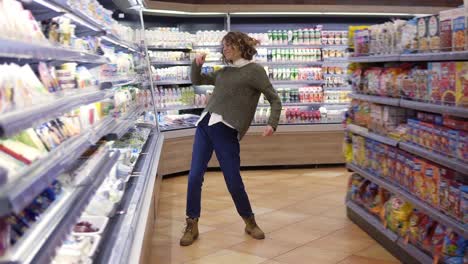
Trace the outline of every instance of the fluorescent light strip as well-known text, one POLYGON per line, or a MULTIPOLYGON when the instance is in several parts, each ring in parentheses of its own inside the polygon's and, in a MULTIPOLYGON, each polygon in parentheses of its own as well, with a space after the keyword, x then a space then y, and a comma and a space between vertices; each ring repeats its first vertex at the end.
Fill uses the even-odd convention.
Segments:
POLYGON ((45 1, 46 0, 35 0, 33 1, 56 12, 63 12, 65 11, 61 8, 50 3, 45 1))
POLYGON ((218 12, 191 12, 172 10, 152 9, 145 9, 147 8, 143 9, 143 12, 150 13, 168 14, 181 15, 191 15, 195 16, 214 15, 225 15, 228 13, 218 12))
POLYGON ((281 15, 326 15, 349 16, 389 16, 410 17, 414 16, 417 14, 403 13, 384 13, 358 12, 234 12, 229 14, 234 15, 247 15, 245 16, 252 15, 270 15, 274 16, 281 15))

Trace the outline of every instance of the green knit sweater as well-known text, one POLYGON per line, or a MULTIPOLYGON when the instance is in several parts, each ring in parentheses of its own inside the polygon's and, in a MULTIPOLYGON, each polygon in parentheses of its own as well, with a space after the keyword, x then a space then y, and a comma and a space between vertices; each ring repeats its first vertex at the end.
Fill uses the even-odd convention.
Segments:
POLYGON ((261 92, 265 95, 271 106, 271 113, 268 122, 276 131, 280 116, 282 107, 280 98, 270 82, 268 77, 263 67, 256 63, 250 63, 242 67, 225 67, 218 71, 207 74, 201 74, 201 67, 193 61, 191 71, 191 80, 194 85, 214 85, 215 87, 212 95, 204 111, 221 115, 225 121, 234 127, 239 133, 239 139, 242 139, 246 133, 254 117, 261 92))

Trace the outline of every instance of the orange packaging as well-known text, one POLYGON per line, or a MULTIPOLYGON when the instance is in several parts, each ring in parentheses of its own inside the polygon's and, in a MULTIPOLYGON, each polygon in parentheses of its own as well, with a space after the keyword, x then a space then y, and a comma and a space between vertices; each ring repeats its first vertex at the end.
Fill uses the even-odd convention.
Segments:
POLYGON ((426 190, 426 195, 424 200, 430 204, 434 207, 438 208, 439 204, 439 191, 440 172, 439 167, 432 163, 427 162, 425 166, 424 173, 424 179, 426 190))
POLYGON ((416 194, 416 196, 423 200, 425 199, 426 195, 425 177, 424 174, 425 170, 425 166, 426 164, 424 160, 415 157, 413 160, 413 180, 412 178, 413 183, 410 189, 412 193, 416 194))
POLYGON ((457 106, 468 107, 468 61, 463 61, 465 62, 457 62, 456 65, 456 104, 457 106))

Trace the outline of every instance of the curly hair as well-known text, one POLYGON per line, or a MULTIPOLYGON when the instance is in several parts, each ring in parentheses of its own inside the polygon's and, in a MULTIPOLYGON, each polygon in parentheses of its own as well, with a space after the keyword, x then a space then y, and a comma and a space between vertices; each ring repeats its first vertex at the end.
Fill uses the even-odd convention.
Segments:
MULTIPOLYGON (((258 54, 257 53, 255 46, 259 45, 260 43, 258 40, 251 37, 244 33, 240 32, 229 32, 223 37, 222 42, 223 43, 227 43, 232 46, 235 46, 241 53, 241 57, 247 60, 252 60, 254 55, 258 54)), ((232 63, 232 61, 227 60, 223 53, 223 61, 227 63, 232 63)))

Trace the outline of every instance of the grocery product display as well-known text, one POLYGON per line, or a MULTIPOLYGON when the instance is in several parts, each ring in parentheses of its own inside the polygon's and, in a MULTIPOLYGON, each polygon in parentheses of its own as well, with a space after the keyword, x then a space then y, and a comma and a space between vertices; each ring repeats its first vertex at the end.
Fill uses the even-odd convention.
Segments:
MULTIPOLYGON (((113 12, 104 8, 98 1, 25 1, 8 0, 0 2, 0 13, 4 23, 0 23, 0 57, 2 61, 0 81, 0 263, 118 263, 103 253, 122 246, 104 238, 111 228, 115 234, 129 233, 127 229, 137 225, 133 221, 148 212, 142 208, 142 197, 154 189, 146 187, 155 183, 157 166, 162 140, 158 133, 151 89, 144 89, 141 81, 148 78, 141 65, 148 66, 138 44, 134 29, 123 25, 112 18, 113 12), (128 212, 124 217, 118 214, 117 207, 128 212), (130 221, 134 224, 121 225, 118 221, 130 221)), ((123 235, 120 243, 131 245, 135 239, 131 236, 123 235)), ((125 261, 125 257, 119 256, 120 261, 125 261)))
POLYGON ((441 12, 436 15, 411 19, 407 21, 399 20, 378 25, 350 28, 354 42, 354 57, 350 60, 361 64, 353 64, 350 79, 353 91, 351 107, 347 114, 347 133, 346 138, 352 154, 347 160, 349 169, 355 172, 350 178, 347 199, 348 216, 365 230, 372 230, 373 236, 402 261, 429 263, 465 263, 468 244, 468 236, 465 199, 468 181, 467 146, 466 134, 468 113, 464 95, 468 90, 465 83, 467 67, 465 22, 466 14, 463 8, 441 12))

